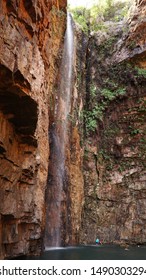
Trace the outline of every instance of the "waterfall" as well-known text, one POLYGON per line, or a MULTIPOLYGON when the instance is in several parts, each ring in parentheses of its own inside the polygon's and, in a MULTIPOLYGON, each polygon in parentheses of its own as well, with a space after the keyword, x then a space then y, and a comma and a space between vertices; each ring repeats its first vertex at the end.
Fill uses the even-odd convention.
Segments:
POLYGON ((56 99, 54 117, 54 121, 50 129, 50 152, 49 169, 48 182, 46 194, 46 219, 45 242, 45 247, 48 246, 57 247, 62 245, 62 233, 64 229, 64 225, 62 219, 63 213, 63 209, 66 205, 66 185, 66 159, 68 139, 69 117, 71 106, 72 83, 73 69, 74 42, 74 36, 73 32, 72 19, 70 13, 67 16, 67 28, 65 36, 63 53, 61 66, 60 69, 60 83, 58 87, 56 99))

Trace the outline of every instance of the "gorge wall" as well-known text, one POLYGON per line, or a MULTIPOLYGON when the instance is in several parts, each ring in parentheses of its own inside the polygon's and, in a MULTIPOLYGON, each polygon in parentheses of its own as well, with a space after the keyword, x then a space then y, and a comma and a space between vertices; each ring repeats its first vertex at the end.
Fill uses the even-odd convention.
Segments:
POLYGON ((0 107, 0 196, 1 200, 0 207, 0 258, 7 258, 18 255, 37 254, 41 251, 43 234, 45 222, 45 189, 47 181, 48 171, 49 147, 48 135, 49 119, 49 107, 52 106, 50 102, 53 94, 52 90, 57 76, 64 33, 66 28, 66 0, 57 1, 53 0, 36 1, 30 0, 11 0, 7 1, 3 0, 0 3, 0 107))
MULTIPOLYGON (((146 243, 146 156, 146 109, 145 105, 146 95, 145 91, 146 75, 146 45, 145 40, 146 26, 145 21, 146 1, 138 0, 132 14, 127 22, 107 23, 107 29, 87 36, 78 27, 75 32, 74 42, 75 46, 72 96, 68 130, 69 139, 66 151, 66 170, 67 180, 62 195, 62 216, 63 222, 62 235, 63 245, 83 243, 93 243, 97 236, 106 242, 146 243)), ((59 69, 61 62, 63 42, 66 26, 66 0, 37 0, 13 0, 7 1, 1 0, 0 6, 0 150, 0 259, 24 255, 33 255, 38 254, 42 251, 44 231, 46 220, 46 209, 47 197, 45 198, 46 186, 50 186, 50 177, 55 167, 50 165, 50 161, 52 144, 50 135, 53 128, 55 104, 57 103, 57 92, 60 79, 59 69)))
POLYGON ((146 70, 145 66, 146 58, 146 47, 145 38, 146 26, 145 22, 146 6, 146 1, 137 1, 136 6, 127 22, 112 23, 108 22, 106 30, 95 33, 90 36, 87 47, 86 66, 84 78, 86 81, 84 112, 85 133, 84 162, 84 179, 85 201, 82 219, 81 242, 86 243, 93 243, 97 237, 106 242, 112 242, 134 244, 142 244, 146 243, 146 143, 146 96, 145 88, 146 84, 146 70))

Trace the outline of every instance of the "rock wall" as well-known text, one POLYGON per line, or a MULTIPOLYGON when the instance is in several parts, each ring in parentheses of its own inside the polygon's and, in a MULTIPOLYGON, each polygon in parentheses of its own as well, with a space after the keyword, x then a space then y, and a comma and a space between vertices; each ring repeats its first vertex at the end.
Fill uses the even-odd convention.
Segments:
POLYGON ((84 243, 94 243, 97 236, 105 242, 110 242, 142 244, 146 243, 146 174, 145 170, 146 162, 146 123, 146 102, 145 84, 146 80, 145 57, 145 23, 144 19, 145 13, 146 1, 137 1, 137 5, 131 18, 126 22, 122 22, 118 24, 113 24, 108 26, 108 32, 98 32, 89 37, 87 53, 86 72, 85 76, 86 82, 86 93, 84 111, 85 131, 86 135, 84 153, 84 171, 85 193, 85 201, 82 219, 82 227, 80 241, 84 243))
POLYGON ((0 196, 1 200, 0 207, 0 258, 8 258, 20 255, 37 254, 41 251, 42 241, 45 219, 45 189, 48 173, 49 145, 48 138, 49 116, 48 109, 52 106, 50 102, 53 95, 52 88, 56 78, 59 65, 59 59, 63 37, 66 26, 66 0, 55 1, 11 0, 7 1, 3 0, 0 3, 0 196))
POLYGON ((67 240, 68 240, 67 244, 77 245, 80 243, 81 219, 82 211, 84 203, 84 188, 83 165, 83 148, 82 137, 83 127, 82 118, 82 114, 84 99, 83 93, 84 91, 84 86, 85 86, 83 77, 84 77, 85 62, 86 52, 86 42, 84 42, 84 34, 78 30, 74 27, 74 46, 75 44, 74 53, 75 51, 74 58, 74 83, 72 100, 71 113, 70 123, 69 142, 70 145, 69 150, 70 157, 69 158, 69 177, 70 185, 69 189, 70 195, 70 206, 71 220, 70 218, 71 224, 70 229, 68 233, 67 240), (82 54, 83 54, 81 59, 80 47, 82 46, 83 50, 82 54), (79 42, 82 44, 79 47, 79 42))

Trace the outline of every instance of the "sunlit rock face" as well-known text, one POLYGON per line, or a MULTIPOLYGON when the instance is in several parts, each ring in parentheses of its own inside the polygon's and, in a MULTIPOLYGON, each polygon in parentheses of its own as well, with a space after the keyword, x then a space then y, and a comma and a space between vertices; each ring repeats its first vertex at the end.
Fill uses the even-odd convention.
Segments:
POLYGON ((52 88, 55 81, 58 69, 58 59, 66 25, 66 16, 65 11, 66 5, 66 1, 24 1, 22 0, 18 1, 12 0, 8 1, 2 0, 0 3, 0 196, 1 200, 0 207, 0 258, 8 258, 20 255, 37 254, 40 252, 42 245, 42 234, 44 229, 45 215, 45 190, 48 173, 49 145, 48 137, 49 117, 48 108, 53 105, 50 102, 53 95, 52 88))
POLYGON ((146 68, 146 26, 145 18, 146 12, 146 1, 142 0, 144 1, 137 1, 136 11, 134 15, 131 20, 130 25, 130 29, 129 36, 127 41, 127 45, 129 45, 130 42, 133 42, 133 50, 135 62, 141 67, 144 68, 146 68))
POLYGON ((114 60, 118 61, 122 61, 125 59, 133 58, 141 67, 145 67, 145 63, 146 43, 146 39, 145 41, 146 33, 146 24, 145 20, 146 10, 146 1, 144 0, 143 1, 135 1, 134 3, 136 2, 136 6, 135 4, 132 5, 130 12, 131 10, 127 23, 124 28, 125 28, 125 33, 122 39, 119 43, 118 48, 118 52, 114 54, 114 60))
POLYGON ((146 1, 137 1, 137 5, 128 23, 123 23, 118 25, 109 32, 103 34, 99 33, 95 34, 89 38, 87 53, 86 72, 85 78, 86 83, 85 122, 86 134, 84 160, 85 201, 82 219, 82 228, 80 241, 84 243, 93 243, 97 237, 106 242, 112 242, 138 244, 146 244, 146 174, 145 170, 146 162, 146 97, 145 87, 146 83, 145 54, 145 23, 144 18, 146 1))

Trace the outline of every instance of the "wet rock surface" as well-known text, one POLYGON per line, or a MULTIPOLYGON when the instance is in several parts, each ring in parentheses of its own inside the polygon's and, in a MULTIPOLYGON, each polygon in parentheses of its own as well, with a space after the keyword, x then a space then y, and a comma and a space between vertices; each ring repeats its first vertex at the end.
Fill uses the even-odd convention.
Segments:
POLYGON ((84 185, 82 167, 83 169, 83 163, 82 158, 83 154, 80 141, 81 132, 79 124, 83 101, 82 92, 77 92, 76 85, 78 77, 77 73, 76 64, 79 62, 78 57, 78 52, 77 35, 72 20, 70 25, 71 31, 69 28, 68 35, 72 32, 73 38, 67 37, 65 41, 65 49, 57 82, 55 86, 56 94, 55 103, 53 109, 49 132, 50 132, 50 155, 49 166, 48 181, 46 193, 46 203, 47 207, 46 220, 46 228, 45 241, 46 247, 51 246, 60 246, 75 245, 79 243, 79 239, 81 223, 81 215, 84 197, 84 185), (67 52, 66 45, 68 41, 68 47, 72 48, 69 51, 73 61, 69 65, 69 59, 66 59, 66 54, 67 52), (66 78, 71 70, 72 73, 71 78, 66 81, 66 78), (66 67, 67 71, 65 70, 64 66, 66 67))

